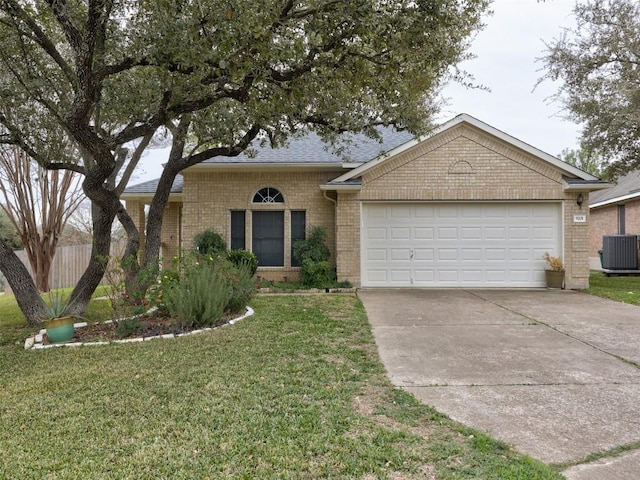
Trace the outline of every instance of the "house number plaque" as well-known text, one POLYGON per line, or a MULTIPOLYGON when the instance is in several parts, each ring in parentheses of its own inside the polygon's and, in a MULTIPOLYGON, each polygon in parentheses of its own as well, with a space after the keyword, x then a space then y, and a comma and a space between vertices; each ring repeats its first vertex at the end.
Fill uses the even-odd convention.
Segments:
POLYGON ((573 218, 574 223, 586 223, 587 219, 587 215, 585 214, 576 214, 578 215, 574 215, 573 218))

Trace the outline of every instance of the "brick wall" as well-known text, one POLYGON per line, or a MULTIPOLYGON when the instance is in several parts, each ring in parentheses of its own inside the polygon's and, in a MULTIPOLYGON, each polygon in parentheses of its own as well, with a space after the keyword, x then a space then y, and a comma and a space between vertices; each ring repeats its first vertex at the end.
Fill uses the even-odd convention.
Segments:
POLYGON ((287 172, 270 171, 238 173, 232 172, 208 172, 196 170, 186 170, 184 174, 183 205, 183 244, 185 248, 191 248, 195 235, 209 228, 222 235, 230 244, 230 210, 246 210, 246 227, 245 231, 247 248, 251 250, 252 224, 251 212, 255 210, 284 210, 285 228, 284 267, 259 267, 258 275, 269 280, 280 280, 285 276, 296 279, 300 269, 291 266, 290 220, 288 213, 292 210, 305 210, 307 231, 311 226, 321 226, 327 230, 327 244, 331 252, 331 261, 335 266, 335 204, 327 199, 318 185, 336 177, 340 172, 323 172, 309 171, 287 172), (252 204, 252 198, 257 191, 265 187, 277 188, 285 198, 285 204, 252 204))
POLYGON ((175 258, 179 256, 181 247, 180 243, 181 239, 181 223, 182 203, 178 202, 169 202, 165 209, 161 234, 161 255, 163 268, 170 268, 175 258))

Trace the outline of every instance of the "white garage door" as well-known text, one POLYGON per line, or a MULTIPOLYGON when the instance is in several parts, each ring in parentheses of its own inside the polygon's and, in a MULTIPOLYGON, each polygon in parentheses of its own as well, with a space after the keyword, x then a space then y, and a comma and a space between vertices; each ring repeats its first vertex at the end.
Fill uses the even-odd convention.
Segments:
POLYGON ((477 203, 379 204, 363 204, 362 253, 362 286, 475 287, 545 287, 543 254, 546 250, 557 255, 561 250, 561 209, 558 203, 477 203))

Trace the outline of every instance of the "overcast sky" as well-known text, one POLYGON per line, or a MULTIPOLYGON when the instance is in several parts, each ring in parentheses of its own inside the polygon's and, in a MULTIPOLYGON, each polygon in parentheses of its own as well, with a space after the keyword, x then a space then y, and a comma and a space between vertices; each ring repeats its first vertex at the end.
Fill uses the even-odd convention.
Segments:
POLYGON ((441 120, 446 120, 460 113, 467 113, 549 154, 558 155, 564 148, 577 148, 579 127, 571 122, 562 118, 561 105, 557 103, 549 103, 548 97, 557 92, 558 85, 546 80, 536 88, 537 79, 542 75, 542 63, 535 60, 544 55, 544 41, 548 42, 562 34, 563 28, 573 25, 572 9, 576 0, 496 0, 492 5, 493 15, 485 19, 486 26, 473 41, 471 50, 477 57, 460 65, 468 72, 474 75, 477 83, 489 88, 490 92, 479 90, 470 90, 454 85, 447 88, 443 93, 449 100, 449 105, 443 109, 441 120))
MULTIPOLYGON (((542 63, 535 60, 542 56, 545 48, 543 41, 549 41, 561 35, 563 27, 571 26, 573 22, 571 13, 575 0, 495 0, 492 4, 493 15, 484 19, 486 26, 473 41, 471 50, 477 58, 460 65, 474 76, 477 83, 486 87, 491 91, 470 90, 454 85, 444 88, 443 95, 449 99, 438 120, 445 121, 460 113, 466 113, 527 143, 552 155, 558 155, 564 148, 576 148, 579 131, 578 126, 562 118, 560 104, 548 102, 547 98, 557 91, 557 85, 547 81, 534 89, 537 80, 541 75, 542 63)), ((160 177, 161 171, 160 163, 166 160, 169 150, 152 150, 143 160, 138 173, 132 183, 138 183, 160 177)))

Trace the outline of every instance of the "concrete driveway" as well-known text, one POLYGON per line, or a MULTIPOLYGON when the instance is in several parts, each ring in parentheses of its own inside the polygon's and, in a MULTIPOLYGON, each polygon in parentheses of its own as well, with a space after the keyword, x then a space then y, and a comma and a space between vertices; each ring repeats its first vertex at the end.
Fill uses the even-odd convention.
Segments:
MULTIPOLYGON (((413 393, 416 397, 456 420, 484 431, 512 445, 520 451, 548 463, 580 462, 586 455, 640 442, 640 308, 570 291, 550 290, 444 290, 364 289, 358 293, 364 304, 382 360, 393 383, 413 393)), ((563 473, 569 480, 640 478, 640 450, 631 449, 626 454, 572 467, 563 473)))

